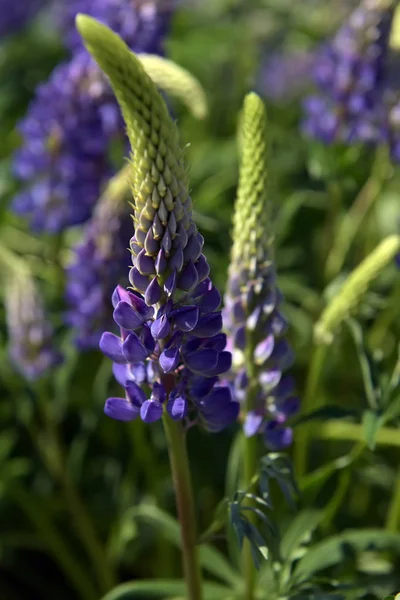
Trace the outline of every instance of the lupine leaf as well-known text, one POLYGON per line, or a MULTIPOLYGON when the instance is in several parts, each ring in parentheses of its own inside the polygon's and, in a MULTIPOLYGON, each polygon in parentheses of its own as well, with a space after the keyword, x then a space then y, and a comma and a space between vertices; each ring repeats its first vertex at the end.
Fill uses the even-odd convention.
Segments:
POLYGON ((314 510, 303 510, 293 520, 282 537, 281 548, 281 555, 284 560, 288 560, 294 556, 300 545, 309 540, 309 538, 313 532, 318 526, 323 515, 322 511, 314 510))
POLYGON ((368 549, 381 550, 391 550, 400 555, 400 534, 393 533, 380 529, 365 529, 363 530, 348 530, 343 533, 327 539, 313 546, 299 562, 296 567, 293 573, 293 578, 304 580, 310 577, 314 573, 321 570, 343 561, 346 555, 345 550, 346 546, 350 546, 357 551, 364 551, 368 549))
MULTIPOLYGON (((134 598, 144 599, 145 598, 170 598, 179 595, 186 597, 186 583, 182 580, 164 579, 159 580, 142 580, 125 583, 118 586, 104 596, 102 600, 130 600, 134 598)), ((205 582, 203 587, 205 600, 223 600, 226 598, 232 598, 232 591, 228 588, 212 583, 205 582)))
POLYGON ((354 340, 362 373, 365 391, 367 399, 371 408, 376 409, 378 405, 377 391, 378 389, 377 376, 374 370, 374 364, 372 358, 365 347, 362 329, 359 323, 354 319, 347 319, 347 324, 354 340))

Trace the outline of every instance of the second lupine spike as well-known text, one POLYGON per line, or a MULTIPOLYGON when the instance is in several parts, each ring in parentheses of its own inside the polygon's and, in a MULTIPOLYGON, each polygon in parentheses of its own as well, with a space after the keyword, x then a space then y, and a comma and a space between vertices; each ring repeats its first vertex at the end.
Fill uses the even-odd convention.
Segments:
POLYGON ((268 447, 275 449, 288 445, 292 438, 291 429, 285 426, 286 419, 298 410, 298 400, 294 394, 294 384, 292 378, 285 373, 292 361, 292 351, 285 338, 287 324, 280 312, 282 297, 277 286, 272 249, 270 190, 268 168, 268 135, 265 108, 260 98, 252 92, 246 97, 241 122, 240 142, 241 146, 241 166, 234 220, 232 257, 227 290, 224 315, 234 359, 235 380, 232 387, 238 400, 242 402, 245 415, 244 431, 247 436, 261 433, 268 447))
POLYGON ((177 129, 170 117, 164 101, 137 58, 113 32, 93 19, 80 14, 77 20, 78 28, 90 52, 109 77, 122 110, 132 148, 131 179, 135 233, 131 241, 132 263, 130 278, 133 292, 118 286, 113 295, 114 319, 121 329, 120 337, 106 332, 99 343, 102 351, 114 361, 114 375, 125 388, 125 398, 108 398, 105 410, 108 415, 119 420, 131 420, 139 416, 146 422, 156 421, 166 411, 172 419, 198 418, 210 431, 218 431, 237 419, 239 404, 233 400, 229 388, 218 385, 218 376, 231 368, 231 354, 225 350, 226 337, 221 331, 220 295, 209 278, 209 268, 202 251, 203 239, 193 222, 187 177, 177 129), (142 384, 151 388, 150 398, 146 398, 142 384))

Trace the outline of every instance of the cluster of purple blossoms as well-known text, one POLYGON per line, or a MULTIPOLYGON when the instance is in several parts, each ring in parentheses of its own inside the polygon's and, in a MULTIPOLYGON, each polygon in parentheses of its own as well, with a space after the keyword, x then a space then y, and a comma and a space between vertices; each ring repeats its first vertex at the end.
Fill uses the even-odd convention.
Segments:
POLYGON ((31 105, 29 112, 20 125, 19 130, 23 137, 23 144, 15 157, 14 170, 18 178, 27 184, 27 188, 14 198, 13 206, 15 213, 30 217, 32 227, 39 231, 60 232, 66 227, 86 221, 90 216, 94 205, 99 197, 102 185, 111 172, 111 166, 108 155, 110 141, 123 130, 120 115, 108 83, 88 54, 82 51, 68 63, 58 66, 52 74, 48 82, 38 87, 36 98, 31 105))
POLYGON ((379 143, 387 139, 388 126, 386 99, 387 79, 387 64, 389 45, 389 39, 394 10, 394 0, 363 0, 332 40, 321 52, 314 68, 315 80, 320 93, 308 98, 305 103, 306 117, 304 123, 304 129, 308 134, 325 142, 341 141, 347 143, 358 142, 379 143))
POLYGON ((10 282, 6 296, 6 309, 10 346, 9 352, 13 362, 24 377, 31 381, 36 380, 48 370, 62 362, 62 355, 54 348, 53 339, 53 327, 47 318, 39 295, 32 281, 25 277, 20 280, 16 278, 10 282))
POLYGON ((286 421, 298 412, 300 405, 299 399, 295 394, 294 378, 285 372, 293 363, 294 355, 290 346, 284 336, 287 329, 287 323, 279 310, 283 298, 276 285, 274 268, 271 262, 257 265, 255 271, 234 263, 231 267, 224 312, 224 323, 229 334, 230 347, 233 354, 233 371, 235 375, 233 386, 235 396, 243 405, 251 393, 252 399, 252 408, 245 414, 244 431, 246 437, 261 433, 267 446, 271 449, 281 449, 291 444, 293 435, 290 427, 286 426, 286 421), (251 373, 248 367, 246 357, 251 357, 252 364, 251 373))
POLYGON ((261 95, 274 102, 289 102, 301 95, 312 83, 313 68, 315 64, 316 58, 315 52, 303 50, 304 51, 277 53, 273 55, 263 62, 259 75, 258 86, 261 95))
POLYGON ((80 349, 97 348, 104 329, 111 326, 110 301, 116 282, 121 281, 128 272, 129 262, 127 251, 132 231, 132 224, 125 196, 127 190, 126 173, 123 169, 109 184, 104 194, 95 209, 92 218, 84 227, 82 238, 73 249, 73 259, 67 270, 67 279, 66 300, 69 308, 66 317, 67 322, 75 331, 75 342, 80 349))
POLYGON ((122 146, 125 142, 125 133, 116 102, 108 83, 76 38, 74 20, 76 12, 83 11, 105 20, 121 34, 136 52, 162 52, 162 41, 168 27, 172 10, 160 9, 157 3, 127 0, 77 0, 71 4, 67 3, 63 11, 63 29, 73 54, 71 61, 56 68, 48 82, 38 87, 37 95, 19 128, 22 138, 22 147, 15 155, 14 170, 17 177, 26 187, 14 200, 13 208, 16 213, 28 217, 33 229, 40 231, 59 232, 67 227, 84 222, 88 219, 105 183, 114 171, 110 158, 110 144, 118 139, 122 146))
POLYGON ((112 297, 114 322, 120 327, 120 336, 106 331, 100 341, 100 349, 114 362, 114 374, 125 391, 125 398, 113 397, 106 400, 105 413, 114 419, 126 421, 139 417, 146 422, 157 421, 165 412, 173 419, 192 423, 199 421, 208 431, 219 431, 238 419, 239 404, 233 400, 230 388, 220 384, 219 376, 231 368, 231 353, 225 350, 226 336, 222 331, 221 296, 210 280, 208 263, 202 252, 204 240, 198 231, 192 217, 192 203, 188 189, 187 175, 177 129, 168 112, 167 106, 139 61, 118 38, 100 24, 91 22, 86 34, 92 36, 87 41, 89 48, 109 77, 122 108, 132 149, 132 161, 130 165, 130 183, 132 187, 134 234, 130 242, 132 265, 129 275, 131 291, 118 285, 112 297))
POLYGON ((292 440, 292 431, 286 422, 299 410, 300 400, 295 394, 294 379, 286 373, 293 362, 294 354, 285 337, 287 323, 281 313, 282 296, 277 286, 272 249, 268 176, 268 155, 266 113, 262 101, 253 92, 246 97, 243 110, 241 143, 242 147, 240 177, 235 211, 232 254, 225 300, 224 323, 229 336, 229 346, 233 355, 233 376, 232 388, 237 399, 242 404, 244 415, 244 432, 247 437, 260 433, 269 449, 278 449, 288 446, 292 440))

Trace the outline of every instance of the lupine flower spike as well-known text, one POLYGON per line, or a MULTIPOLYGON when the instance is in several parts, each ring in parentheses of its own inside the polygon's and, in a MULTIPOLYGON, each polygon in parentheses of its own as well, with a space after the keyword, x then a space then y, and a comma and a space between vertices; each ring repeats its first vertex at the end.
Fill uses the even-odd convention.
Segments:
POLYGON ((380 143, 388 137, 387 124, 386 90, 387 86, 387 58, 389 46, 389 39, 394 9, 394 0, 363 0, 332 40, 321 53, 315 64, 315 79, 320 93, 308 98, 305 104, 306 114, 304 128, 307 133, 327 143, 335 141, 380 143))
POLYGON ((39 294, 33 281, 26 273, 23 277, 17 275, 10 277, 6 286, 6 313, 9 336, 9 351, 11 359, 16 368, 26 380, 33 381, 39 378, 49 369, 59 364, 62 360, 61 354, 53 347, 53 328, 47 317, 39 294))
POLYGON ((285 424, 286 420, 298 410, 299 400, 294 394, 294 381, 286 372, 293 360, 293 353, 285 337, 287 324, 280 311, 282 296, 277 287, 273 253, 273 238, 271 228, 271 210, 269 194, 268 153, 266 113, 261 99, 252 92, 245 99, 241 123, 240 141, 242 148, 240 176, 233 226, 233 245, 224 312, 224 320, 229 336, 229 345, 233 353, 233 371, 236 376, 233 387, 236 398, 241 401, 245 415, 244 432, 247 437, 261 433, 268 447, 275 449, 287 446, 292 441, 292 432, 285 424))
POLYGON ((66 321, 73 328, 76 344, 82 349, 97 348, 103 331, 113 323, 110 309, 110 298, 116 283, 122 281, 126 276, 129 266, 129 254, 127 250, 132 232, 132 227, 127 200, 129 190, 128 181, 128 167, 125 167, 111 180, 94 211, 93 217, 85 226, 82 239, 73 249, 73 258, 67 270, 67 284, 66 297, 69 308, 66 321))
POLYGON ((164 101, 138 59, 128 49, 121 39, 104 26, 88 17, 79 15, 76 22, 88 49, 110 80, 123 114, 132 148, 131 181, 135 232, 131 240, 132 266, 129 277, 132 288, 128 290, 118 285, 113 295, 114 319, 121 329, 120 337, 108 332, 103 335, 100 344, 102 351, 113 360, 115 377, 125 389, 125 397, 107 399, 105 413, 118 420, 132 420, 139 416, 146 422, 158 421, 165 410, 173 420, 197 419, 209 430, 218 431, 236 420, 239 406, 232 398, 229 387, 219 385, 219 376, 231 367, 231 354, 225 350, 226 337, 221 331, 220 295, 209 278, 209 266, 202 252, 203 240, 192 219, 192 208, 182 150, 179 144, 177 128, 171 119, 164 101), (143 384, 150 388, 150 394, 146 395, 143 384))

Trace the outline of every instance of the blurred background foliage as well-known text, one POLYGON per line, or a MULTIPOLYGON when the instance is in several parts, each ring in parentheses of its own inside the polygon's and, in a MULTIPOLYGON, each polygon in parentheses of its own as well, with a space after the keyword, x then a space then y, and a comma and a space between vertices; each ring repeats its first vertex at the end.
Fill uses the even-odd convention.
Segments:
MULTIPOLYGON (((37 382, 29 383, 16 370, 9 357, 5 309, 0 307, 0 592, 1 600, 96 598, 118 579, 180 577, 179 553, 170 536, 150 515, 155 506, 174 512, 174 500, 162 429, 137 422, 122 425, 103 416, 103 402, 113 384, 109 361, 96 350, 82 352, 73 345, 71 333, 63 323, 64 268, 69 262, 71 244, 81 236, 81 225, 59 235, 36 234, 8 208, 18 186, 11 169, 12 154, 20 142, 15 123, 24 115, 36 87, 65 56, 51 10, 45 8, 18 33, 3 37, 0 43, 0 262, 7 262, 7 250, 33 273, 55 326, 54 340, 66 359, 37 382)), ((302 98, 312 85, 310 76, 296 82, 271 65, 274 56, 311 51, 335 31, 355 4, 349 0, 188 0, 179 4, 166 45, 166 55, 198 78, 206 91, 210 115, 203 121, 196 120, 180 103, 170 99, 187 150, 196 221, 206 241, 205 249, 216 284, 223 290, 229 261, 231 220, 238 173, 237 122, 244 95, 253 88, 266 99, 272 145, 270 172, 274 187, 276 258, 292 343, 296 352, 295 374, 299 390, 303 392, 312 354, 313 327, 327 300, 334 297, 341 281, 385 236, 399 231, 400 171, 392 165, 339 268, 327 272, 328 258, 345 215, 368 180, 374 159, 371 148, 336 144, 328 147, 306 138, 300 131, 302 98)), ((365 436, 361 418, 340 420, 332 412, 312 430, 309 471, 298 481, 301 493, 298 507, 318 512, 318 519, 305 512, 302 519, 315 531, 314 542, 347 529, 388 527, 388 531, 399 532, 399 466, 400 438, 398 431, 376 428, 376 442, 365 436)), ((383 381, 397 364, 400 335, 400 288, 395 265, 391 266, 364 297, 358 315, 365 338, 361 358, 368 356, 383 381)), ((188 439, 201 530, 207 531, 221 497, 236 490, 234 452, 229 455, 235 431, 212 436, 193 430, 188 439)), ((400 544, 389 544, 379 555, 361 543, 355 553, 342 541, 324 552, 327 556, 342 548, 339 558, 322 566, 322 573, 337 581, 356 583, 356 591, 342 592, 347 598, 375 598, 400 589, 400 544)), ((368 407, 357 350, 351 331, 344 327, 328 351, 317 403, 365 412, 368 407)), ((283 531, 295 513, 278 500, 272 515, 283 531)), ((227 542, 216 535, 215 545, 225 553, 227 542)), ((268 573, 261 572, 266 581, 264 598, 268 598, 268 573)), ((1 285, 0 296, 4 299, 6 285, 1 285)), ((390 424, 398 424, 398 410, 390 424)))

